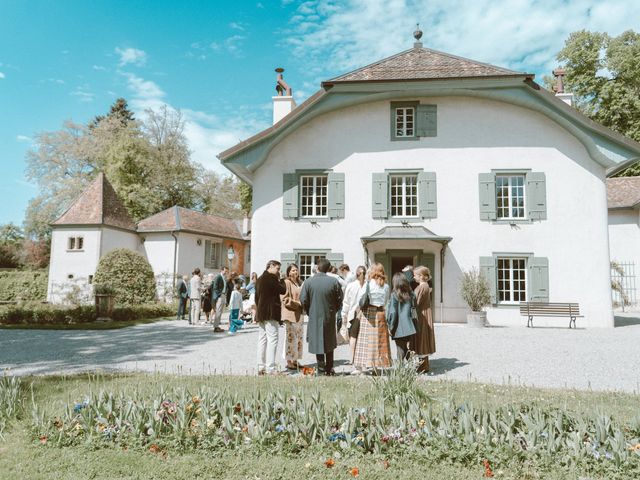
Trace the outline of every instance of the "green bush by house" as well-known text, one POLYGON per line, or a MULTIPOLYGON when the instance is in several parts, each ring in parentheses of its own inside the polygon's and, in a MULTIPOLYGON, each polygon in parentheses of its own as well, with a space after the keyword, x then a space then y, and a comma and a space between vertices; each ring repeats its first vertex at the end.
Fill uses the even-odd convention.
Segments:
POLYGON ((47 289, 48 274, 46 270, 19 271, 17 270, 8 270, 6 271, 0 271, 0 302, 37 301, 46 301, 47 289))
MULTIPOLYGON (((40 305, 0 306, 0 324, 13 325, 23 324, 46 325, 87 323, 96 322, 96 312, 94 306, 85 306, 67 307, 44 304, 40 305)), ((133 306, 115 306, 112 315, 113 321, 122 321, 157 318, 175 315, 175 306, 171 304, 141 304, 133 306)))
POLYGON ((112 287, 115 294, 115 303, 122 305, 135 305, 154 301, 156 294, 156 285, 153 271, 147 260, 141 254, 125 248, 113 250, 100 259, 93 280, 94 285, 108 286, 112 287))

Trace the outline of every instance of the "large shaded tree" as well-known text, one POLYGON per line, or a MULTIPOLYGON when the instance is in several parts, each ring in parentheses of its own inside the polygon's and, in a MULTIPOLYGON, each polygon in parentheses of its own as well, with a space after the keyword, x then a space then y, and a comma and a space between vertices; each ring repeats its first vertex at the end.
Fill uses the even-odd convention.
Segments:
POLYGON ((184 123, 179 112, 165 107, 157 111, 146 110, 144 122, 136 121, 123 99, 118 99, 107 115, 96 117, 86 125, 66 121, 61 130, 36 134, 34 148, 27 153, 27 177, 38 184, 41 193, 30 202, 25 219, 25 230, 28 236, 36 238, 46 238, 50 231, 49 224, 59 216, 83 190, 98 172, 104 171, 135 221, 177 204, 191 208, 201 203, 197 191, 198 169, 191 161, 184 133, 184 123))
MULTIPOLYGON (((570 34, 563 49, 558 53, 557 58, 566 69, 565 88, 576 96, 576 107, 595 121, 636 141, 640 141, 640 60, 640 34, 630 30, 625 32, 614 38, 605 33, 582 30, 570 34)), ((637 165, 623 173, 627 175, 640 175, 640 166, 637 165)))

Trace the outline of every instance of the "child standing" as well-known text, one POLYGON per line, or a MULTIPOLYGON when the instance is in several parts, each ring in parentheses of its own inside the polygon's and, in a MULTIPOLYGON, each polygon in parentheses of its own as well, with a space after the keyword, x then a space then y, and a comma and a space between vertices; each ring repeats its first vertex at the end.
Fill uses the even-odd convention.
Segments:
POLYGON ((229 323, 230 321, 229 334, 235 334, 238 329, 242 328, 244 323, 239 317, 240 310, 242 307, 242 295, 240 291, 242 287, 241 281, 234 281, 234 290, 232 291, 229 303, 230 312, 229 323))

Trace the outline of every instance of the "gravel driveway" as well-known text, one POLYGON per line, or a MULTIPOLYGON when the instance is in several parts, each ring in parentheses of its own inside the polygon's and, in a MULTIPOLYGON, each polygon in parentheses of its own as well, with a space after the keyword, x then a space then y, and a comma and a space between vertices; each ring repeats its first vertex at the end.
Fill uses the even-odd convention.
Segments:
MULTIPOLYGON (((509 383, 530 386, 640 392, 640 314, 616 316, 616 329, 588 329, 505 327, 471 329, 461 325, 436 325, 437 353, 431 358, 432 378, 503 384, 509 383)), ((144 371, 189 374, 216 373, 255 374, 257 327, 249 324, 235 336, 212 333, 210 328, 188 326, 185 321, 170 320, 115 330, 0 330, 0 369, 8 369, 16 375, 45 375, 93 370, 144 371)), ((336 352, 336 371, 350 372, 348 346, 340 346, 336 352)), ((281 352, 284 334, 281 330, 278 358, 284 365, 281 352)), ((315 363, 314 357, 307 354, 302 363, 315 363)))

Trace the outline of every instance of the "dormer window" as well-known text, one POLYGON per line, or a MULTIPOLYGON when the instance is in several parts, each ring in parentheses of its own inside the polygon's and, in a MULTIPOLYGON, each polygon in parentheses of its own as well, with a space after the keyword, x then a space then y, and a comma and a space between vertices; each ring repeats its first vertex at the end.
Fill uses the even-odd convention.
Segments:
POLYGON ((437 105, 431 105, 421 104, 417 101, 406 101, 402 102, 390 102, 391 112, 391 141, 414 140, 418 140, 422 137, 433 137, 437 136, 437 105))
POLYGON ((67 250, 70 251, 82 251, 83 249, 83 245, 84 241, 82 236, 75 236, 71 237, 68 237, 68 245, 67 250))

